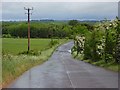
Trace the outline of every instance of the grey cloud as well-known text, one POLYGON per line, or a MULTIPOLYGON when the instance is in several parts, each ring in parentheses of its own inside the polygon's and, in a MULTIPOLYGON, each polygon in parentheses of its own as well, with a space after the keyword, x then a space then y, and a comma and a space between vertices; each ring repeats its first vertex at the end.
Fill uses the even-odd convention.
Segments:
POLYGON ((34 3, 36 2, 30 3, 32 2, 27 3, 23 2, 24 3, 18 3, 20 2, 17 3, 13 2, 15 3, 9 2, 4 2, 2 6, 4 7, 2 7, 3 13, 2 11, 3 16, 3 20, 14 19, 12 20, 22 19, 26 19, 26 15, 24 14, 25 12, 24 7, 34 7, 32 18, 33 19, 49 18, 54 19, 102 19, 106 18, 111 19, 115 18, 118 14, 118 6, 117 2, 99 2, 101 3, 95 2, 75 2, 77 3, 69 2, 49 2, 41 3, 43 2, 39 3, 38 2, 34 3))

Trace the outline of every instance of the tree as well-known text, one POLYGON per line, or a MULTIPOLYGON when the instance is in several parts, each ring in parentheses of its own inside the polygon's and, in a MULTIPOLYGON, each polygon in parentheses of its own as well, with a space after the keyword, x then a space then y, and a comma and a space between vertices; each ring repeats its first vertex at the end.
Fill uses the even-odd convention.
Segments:
POLYGON ((79 21, 75 20, 70 20, 68 23, 69 25, 74 26, 78 25, 79 23, 79 21))
POLYGON ((118 17, 115 18, 117 18, 116 21, 117 25, 116 30, 116 46, 115 51, 116 49, 115 54, 115 58, 116 56, 115 62, 118 63, 120 62, 120 21, 118 17))

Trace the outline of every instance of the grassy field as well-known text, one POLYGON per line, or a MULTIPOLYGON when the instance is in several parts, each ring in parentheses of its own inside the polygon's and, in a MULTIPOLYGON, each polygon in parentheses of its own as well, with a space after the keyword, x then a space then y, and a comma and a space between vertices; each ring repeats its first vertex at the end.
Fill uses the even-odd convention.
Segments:
POLYGON ((41 51, 40 55, 32 55, 22 54, 18 55, 19 52, 26 51, 27 49, 27 39, 16 39, 8 38, 4 38, 3 41, 2 45, 3 45, 4 54, 2 56, 2 71, 3 69, 2 76, 2 86, 5 87, 19 76, 23 73, 29 69, 34 66, 39 65, 48 60, 48 59, 52 54, 53 52, 59 45, 64 43, 68 41, 69 40, 63 39, 58 39, 60 40, 54 39, 57 40, 59 43, 56 44, 51 47, 50 46, 50 41, 52 40, 48 39, 31 39, 31 49, 35 49, 39 51, 39 50, 41 51), (46 49, 43 49, 47 47, 50 47, 46 49))
MULTIPOLYGON (((2 49, 3 47, 3 52, 13 54, 18 54, 20 52, 27 51, 27 42, 28 44, 27 39, 21 39, 7 38, 3 38, 2 41, 2 47, 3 45, 2 49)), ((30 45, 31 43, 31 50, 42 50, 42 49, 47 47, 49 45, 50 41, 50 39, 33 39, 29 40, 31 41, 30 45)))

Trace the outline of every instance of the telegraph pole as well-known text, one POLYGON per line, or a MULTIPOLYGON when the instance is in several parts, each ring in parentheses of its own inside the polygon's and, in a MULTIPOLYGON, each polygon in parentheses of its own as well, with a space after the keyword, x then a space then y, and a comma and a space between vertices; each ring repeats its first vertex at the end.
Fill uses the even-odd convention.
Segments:
POLYGON ((31 11, 29 10, 33 10, 33 6, 32 9, 28 8, 26 8, 24 7, 25 10, 27 10, 27 13, 24 13, 28 15, 28 53, 30 49, 30 14, 33 14, 29 12, 31 11))

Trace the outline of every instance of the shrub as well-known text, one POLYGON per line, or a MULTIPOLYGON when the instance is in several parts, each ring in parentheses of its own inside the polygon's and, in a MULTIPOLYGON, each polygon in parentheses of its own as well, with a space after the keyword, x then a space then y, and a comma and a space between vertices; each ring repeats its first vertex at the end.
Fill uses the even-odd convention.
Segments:
POLYGON ((2 37, 5 38, 11 38, 13 37, 9 34, 3 34, 2 37))
POLYGON ((49 46, 51 47, 57 45, 55 44, 59 44, 59 42, 60 41, 56 40, 51 39, 49 46))
POLYGON ((19 55, 22 54, 32 55, 36 55, 37 56, 41 54, 41 51, 33 50, 29 50, 31 51, 24 51, 19 53, 19 55))

